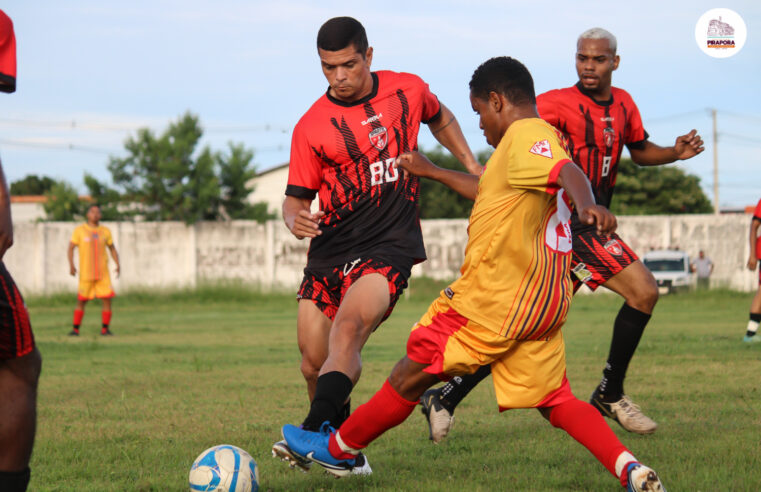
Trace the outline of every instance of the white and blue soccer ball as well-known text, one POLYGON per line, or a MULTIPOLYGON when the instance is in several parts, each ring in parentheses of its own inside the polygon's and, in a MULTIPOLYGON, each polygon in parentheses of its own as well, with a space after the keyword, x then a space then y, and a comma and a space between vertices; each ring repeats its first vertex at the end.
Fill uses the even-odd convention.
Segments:
POLYGON ((257 465, 253 458, 244 450, 235 446, 223 444, 212 447, 202 452, 195 461, 190 469, 189 478, 190 491, 249 492, 257 492, 259 488, 259 473, 257 465))

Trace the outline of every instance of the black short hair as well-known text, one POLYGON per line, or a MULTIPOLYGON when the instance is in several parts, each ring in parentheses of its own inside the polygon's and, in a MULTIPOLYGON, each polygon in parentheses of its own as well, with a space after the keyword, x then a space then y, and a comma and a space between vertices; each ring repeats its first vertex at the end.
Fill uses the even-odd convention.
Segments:
POLYGON ((335 17, 325 22, 318 31, 317 40, 317 48, 329 51, 338 51, 353 45, 358 53, 364 57, 368 48, 368 42, 365 29, 360 22, 351 17, 335 17))
POLYGON ((510 57, 503 56, 492 58, 481 64, 474 72, 469 85, 472 95, 480 99, 488 99, 490 92, 500 93, 504 95, 510 103, 515 105, 536 104, 536 99, 533 80, 529 71, 521 62, 510 57))

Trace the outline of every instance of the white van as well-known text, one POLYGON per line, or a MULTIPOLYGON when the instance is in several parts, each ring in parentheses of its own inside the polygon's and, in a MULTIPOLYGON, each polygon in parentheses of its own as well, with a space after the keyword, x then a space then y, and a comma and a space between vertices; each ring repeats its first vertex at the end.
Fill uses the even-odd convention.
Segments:
POLYGON ((691 270, 690 266, 691 264, 690 259, 686 252, 677 250, 655 250, 647 253, 641 258, 643 263, 653 274, 656 280, 660 294, 666 294, 678 290, 687 290, 695 287, 697 282, 696 276, 691 270))

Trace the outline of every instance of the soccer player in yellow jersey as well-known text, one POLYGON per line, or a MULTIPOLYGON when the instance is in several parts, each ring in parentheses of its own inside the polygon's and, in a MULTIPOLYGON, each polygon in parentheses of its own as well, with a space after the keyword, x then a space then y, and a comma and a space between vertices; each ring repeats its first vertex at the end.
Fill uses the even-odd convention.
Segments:
POLYGON ((70 275, 75 276, 77 272, 73 259, 74 248, 79 248, 79 282, 77 306, 74 312, 72 336, 78 336, 80 326, 84 313, 86 303, 97 297, 103 301, 101 335, 112 335, 109 326, 112 314, 111 307, 111 300, 115 295, 111 285, 106 249, 108 249, 116 265, 116 275, 119 276, 120 266, 118 254, 113 242, 111 232, 107 227, 100 225, 101 211, 97 205, 93 205, 88 210, 86 216, 87 222, 77 227, 72 234, 68 249, 68 259, 70 267, 70 275))
POLYGON ((401 423, 411 414, 425 390, 439 381, 474 372, 481 366, 490 365, 499 409, 537 408, 552 425, 562 429, 587 448, 630 491, 663 491, 657 473, 642 464, 626 449, 594 407, 572 395, 565 371, 565 353, 562 329, 573 293, 569 271, 572 243, 570 221, 572 205, 583 222, 596 227, 599 233, 610 233, 616 229, 616 219, 606 208, 596 205, 588 179, 570 159, 559 131, 538 117, 532 76, 519 61, 506 57, 489 59, 475 71, 470 83, 470 99, 488 143, 496 149, 480 177, 438 168, 415 151, 398 157, 397 165, 414 174, 438 180, 467 197, 475 199, 468 230, 469 238, 460 277, 444 290, 414 327, 407 343, 407 354, 397 363, 385 384, 366 404, 359 406, 337 431, 326 422, 318 433, 290 425, 283 426, 283 435, 290 449, 299 456, 310 458, 338 477, 351 473, 357 453, 387 430, 401 423))

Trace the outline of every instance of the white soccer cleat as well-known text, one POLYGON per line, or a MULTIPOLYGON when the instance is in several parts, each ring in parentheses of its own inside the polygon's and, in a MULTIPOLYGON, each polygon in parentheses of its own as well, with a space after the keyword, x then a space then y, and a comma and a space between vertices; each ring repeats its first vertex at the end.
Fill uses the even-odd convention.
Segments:
POLYGON ((422 414, 423 412, 429 424, 429 438, 436 444, 440 443, 448 434, 453 427, 454 419, 454 415, 447 410, 441 403, 439 397, 441 392, 437 389, 429 389, 423 395, 420 401, 422 414))
POLYGON ((647 466, 635 462, 630 464, 627 469, 628 479, 627 492, 666 492, 665 488, 662 484, 656 472, 647 466))
POLYGON ((642 413, 640 407, 634 403, 627 395, 622 395, 620 400, 610 403, 603 401, 601 394, 596 389, 589 401, 601 414, 618 422, 625 430, 639 434, 650 434, 655 432, 657 428, 657 423, 642 413))

